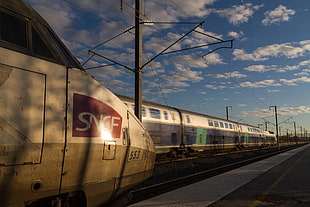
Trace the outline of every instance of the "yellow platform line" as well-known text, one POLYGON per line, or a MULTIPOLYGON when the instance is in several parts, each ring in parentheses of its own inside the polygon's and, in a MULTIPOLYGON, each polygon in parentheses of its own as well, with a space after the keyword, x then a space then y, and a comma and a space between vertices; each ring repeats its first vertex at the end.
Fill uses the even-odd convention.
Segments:
POLYGON ((264 199, 272 190, 273 189, 278 185, 291 170, 298 164, 305 155, 302 156, 292 164, 289 168, 285 170, 283 174, 270 186, 269 187, 267 190, 265 190, 259 198, 259 199, 254 201, 249 207, 255 207, 263 201, 261 200, 265 200, 264 199))

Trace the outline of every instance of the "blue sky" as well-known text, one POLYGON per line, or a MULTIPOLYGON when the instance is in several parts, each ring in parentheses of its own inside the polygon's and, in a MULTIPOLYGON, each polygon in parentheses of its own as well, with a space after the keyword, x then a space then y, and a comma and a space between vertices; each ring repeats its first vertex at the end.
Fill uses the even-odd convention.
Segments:
MULTIPOLYGON (((304 0, 197 0, 193 1, 181 0, 144 0, 143 5, 143 20, 156 23, 152 25, 143 25, 143 62, 147 61, 196 26, 195 22, 205 21, 204 24, 175 45, 171 50, 176 50, 216 42, 220 39, 225 40, 234 40, 233 49, 221 49, 207 55, 202 56, 220 46, 229 46, 229 43, 185 51, 177 53, 162 55, 143 68, 143 98, 152 101, 172 106, 225 118, 225 112, 226 106, 232 106, 229 110, 230 118, 235 121, 239 121, 254 125, 262 124, 266 121, 274 122, 274 109, 269 106, 277 106, 282 134, 286 133, 286 129, 292 130, 294 120, 300 131, 300 126, 310 132, 310 98, 309 94, 310 78, 310 29, 308 21, 310 17, 310 0, 304 0), (194 24, 157 24, 156 22, 191 22, 194 24), (208 34, 218 39, 213 39, 203 34, 208 34)), ((50 24, 82 64, 91 56, 87 51, 91 49, 95 52, 129 67, 134 67, 134 30, 125 31, 134 26, 134 0, 27 0, 50 24)), ((134 74, 119 66, 114 65, 87 70, 113 92, 133 96, 134 86, 134 74)), ((111 63, 95 55, 84 65, 85 69, 111 63)), ((269 130, 274 130, 274 125, 268 124, 269 130)))

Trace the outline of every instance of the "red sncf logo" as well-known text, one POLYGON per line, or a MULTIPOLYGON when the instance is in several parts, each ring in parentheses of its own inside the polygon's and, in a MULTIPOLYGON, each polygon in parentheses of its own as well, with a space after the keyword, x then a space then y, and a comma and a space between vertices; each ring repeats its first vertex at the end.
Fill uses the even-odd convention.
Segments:
POLYGON ((122 118, 118 112, 108 105, 98 100, 91 97, 79 94, 73 93, 73 126, 72 137, 99 137, 106 136, 108 132, 112 138, 120 138, 122 125, 122 118))

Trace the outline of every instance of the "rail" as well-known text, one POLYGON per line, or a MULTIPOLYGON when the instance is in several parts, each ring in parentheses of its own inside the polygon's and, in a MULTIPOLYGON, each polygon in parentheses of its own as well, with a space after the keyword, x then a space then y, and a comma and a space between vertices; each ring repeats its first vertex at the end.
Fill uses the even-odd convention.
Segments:
POLYGON ((190 175, 163 182, 161 183, 145 187, 135 190, 131 191, 132 197, 130 204, 133 204, 143 200, 145 200, 156 196, 176 189, 208 178, 218 175, 237 168, 259 161, 281 153, 291 150, 300 146, 301 145, 288 146, 273 152, 256 157, 230 164, 204 171, 190 175))

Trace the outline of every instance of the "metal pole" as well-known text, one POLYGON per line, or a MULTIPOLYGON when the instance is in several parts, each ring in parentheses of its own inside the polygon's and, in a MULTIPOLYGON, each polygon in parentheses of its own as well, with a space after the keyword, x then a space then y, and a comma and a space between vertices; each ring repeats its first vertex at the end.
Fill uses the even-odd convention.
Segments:
POLYGON ((277 144, 277 148, 279 148, 279 137, 278 132, 279 134, 278 129, 278 125, 277 110, 277 106, 270 106, 269 109, 272 108, 276 109, 275 110, 275 114, 276 128, 276 132, 277 144))
POLYGON ((298 143, 298 142, 296 130, 296 122, 294 120, 294 136, 296 143, 297 145, 298 143))
POLYGON ((229 120, 228 110, 232 108, 232 106, 226 106, 226 119, 229 120))
POLYGON ((140 121, 142 120, 142 23, 141 25, 142 19, 142 0, 136 0, 135 3, 135 114, 140 121))

